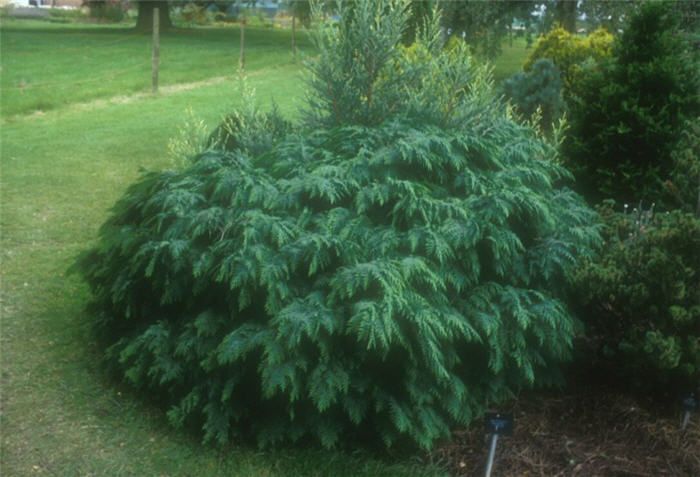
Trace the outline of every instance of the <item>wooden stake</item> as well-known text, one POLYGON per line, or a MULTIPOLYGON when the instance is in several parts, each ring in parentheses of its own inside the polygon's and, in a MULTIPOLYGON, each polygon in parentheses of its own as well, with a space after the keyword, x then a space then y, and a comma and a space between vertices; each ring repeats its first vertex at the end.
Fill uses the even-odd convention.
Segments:
POLYGON ((508 28, 509 30, 509 46, 512 47, 513 45, 513 35, 512 22, 512 18, 508 28))
POLYGON ((152 89, 153 93, 158 93, 159 60, 159 9, 154 7, 153 14, 153 53, 152 76, 152 89))
POLYGON ((244 16, 241 21, 240 51, 239 68, 241 72, 245 70, 245 33, 246 19, 244 16))

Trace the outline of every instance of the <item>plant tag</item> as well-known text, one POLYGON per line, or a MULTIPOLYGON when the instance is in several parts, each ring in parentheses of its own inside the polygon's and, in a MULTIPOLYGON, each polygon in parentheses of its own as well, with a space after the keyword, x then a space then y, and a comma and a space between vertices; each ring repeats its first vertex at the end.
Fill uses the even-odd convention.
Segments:
POLYGON ((507 435, 511 435, 513 431, 513 418, 511 414, 491 413, 486 413, 486 432, 490 434, 507 435))
POLYGON ((683 399, 682 404, 685 411, 696 411, 698 407, 698 403, 697 399, 692 396, 690 396, 683 399))

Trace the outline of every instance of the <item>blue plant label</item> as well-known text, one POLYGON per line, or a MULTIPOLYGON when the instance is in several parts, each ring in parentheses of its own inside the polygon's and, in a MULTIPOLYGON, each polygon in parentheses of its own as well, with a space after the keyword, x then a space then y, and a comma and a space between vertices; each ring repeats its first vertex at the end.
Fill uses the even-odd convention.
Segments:
POLYGON ((684 398, 682 402, 684 410, 689 411, 693 411, 697 410, 698 406, 698 402, 696 398, 692 396, 691 396, 684 398))
POLYGON ((486 432, 490 434, 509 435, 513 433, 513 418, 511 414, 491 413, 486 413, 486 432))

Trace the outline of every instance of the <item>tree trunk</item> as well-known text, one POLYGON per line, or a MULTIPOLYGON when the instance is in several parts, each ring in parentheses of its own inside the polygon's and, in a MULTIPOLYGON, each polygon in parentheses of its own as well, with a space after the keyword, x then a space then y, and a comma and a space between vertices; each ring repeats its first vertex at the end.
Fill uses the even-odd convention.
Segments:
POLYGON ((292 27, 291 31, 292 51, 293 55, 296 56, 296 16, 292 14, 292 27))
POLYGON ((136 29, 142 32, 152 32, 153 28, 153 8, 159 8, 159 17, 160 31, 166 31, 172 29, 172 24, 169 11, 169 2, 166 0, 154 0, 150 1, 138 1, 138 15, 136 29))
POLYGON ((577 0, 558 0, 555 7, 555 20, 566 30, 572 33, 576 33, 576 26, 577 0))
POLYGON ((509 46, 512 47, 513 45, 513 33, 512 22, 512 18, 508 26, 509 34, 509 46))
POLYGON ((240 30, 240 50, 239 69, 242 73, 245 69, 245 34, 246 20, 245 16, 241 19, 240 30))
POLYGON ((153 8, 153 24, 152 28, 153 32, 153 55, 152 78, 152 89, 153 93, 158 93, 159 61, 159 42, 160 20, 160 9, 153 8))

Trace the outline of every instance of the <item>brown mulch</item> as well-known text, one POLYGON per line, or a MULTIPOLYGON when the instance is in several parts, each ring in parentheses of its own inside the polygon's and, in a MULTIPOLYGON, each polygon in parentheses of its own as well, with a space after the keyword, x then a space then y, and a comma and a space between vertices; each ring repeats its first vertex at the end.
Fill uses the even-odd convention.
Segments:
MULTIPOLYGON (((700 477, 700 414, 694 413, 684 434, 680 429, 682 413, 679 407, 659 409, 657 405, 611 391, 604 392, 592 391, 554 395, 530 395, 503 405, 497 411, 512 413, 515 423, 514 435, 499 437, 492 477, 531 476, 554 477, 572 476, 583 477, 659 477, 663 476, 684 477, 700 477)), ((453 476, 483 476, 490 441, 482 426, 475 425, 468 430, 455 432, 450 443, 439 448, 432 457, 445 465, 453 476)))

